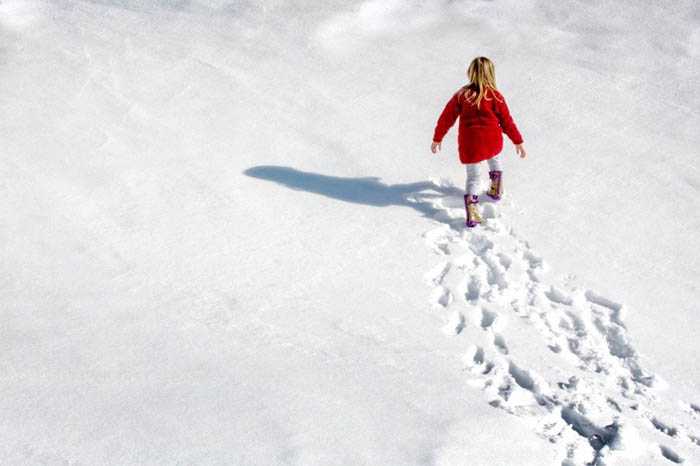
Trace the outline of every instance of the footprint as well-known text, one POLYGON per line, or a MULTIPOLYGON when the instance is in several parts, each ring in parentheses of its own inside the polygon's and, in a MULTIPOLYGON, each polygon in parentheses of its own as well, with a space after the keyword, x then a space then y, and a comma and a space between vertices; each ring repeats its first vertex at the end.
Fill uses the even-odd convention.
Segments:
POLYGON ((533 391, 535 384, 534 379, 530 376, 529 372, 520 368, 510 361, 509 366, 509 372, 513 377, 518 385, 530 391, 533 391))
POLYGON ((667 459, 677 464, 680 464, 684 462, 684 459, 681 457, 669 447, 663 445, 659 445, 662 455, 667 459))
POLYGON ((444 308, 448 306, 452 303, 453 298, 452 294, 449 289, 443 286, 439 286, 433 289, 432 298, 434 305, 439 306, 444 308))
POLYGON ((570 376, 567 382, 559 382, 558 384, 559 388, 564 389, 569 391, 576 390, 578 386, 579 382, 579 381, 578 377, 574 376, 570 376))
POLYGON ((492 326, 498 317, 498 313, 489 310, 481 307, 481 316, 479 325, 485 330, 486 330, 492 326))
POLYGON ((513 260, 511 257, 504 253, 500 252, 497 256, 502 267, 507 270, 512 266, 513 260))
POLYGON ((493 339, 493 343, 496 348, 503 354, 508 355, 509 351, 504 338, 501 334, 495 333, 494 332, 493 339))
MULTIPOLYGON (((453 219, 450 202, 462 199, 428 199, 437 214, 433 218, 443 224, 424 235, 427 244, 440 255, 451 255, 425 275, 426 280, 433 288, 430 301, 434 306, 448 309, 442 331, 448 335, 460 335, 467 325, 483 330, 474 335, 480 344, 471 345, 462 358, 468 384, 481 389, 490 405, 527 420, 536 434, 556 445, 561 466, 609 463, 619 445, 639 445, 637 441, 628 441, 627 432, 634 418, 648 427, 647 434, 659 438, 656 431, 688 445, 700 446, 700 438, 692 435, 681 425, 669 425, 648 412, 662 412, 649 403, 664 401, 659 392, 644 390, 663 381, 645 371, 641 366, 638 353, 623 322, 625 305, 578 286, 574 276, 556 280, 546 262, 518 237, 506 221, 507 206, 499 205, 499 210, 486 207, 481 215, 487 220, 480 228, 467 230, 463 226, 463 211, 459 208, 460 219, 453 219), (535 336, 538 343, 548 345, 538 349, 545 359, 541 365, 520 356, 518 346, 509 347, 525 330, 535 336), (532 363, 542 374, 518 365, 513 360, 532 363), (516 338, 504 329, 514 326, 516 338)), ((670 448, 651 442, 669 462, 681 463, 685 460, 670 448)), ((700 408, 697 404, 683 403, 681 408, 693 419, 700 417, 700 408)), ((436 190, 436 197, 446 197, 436 190)))
POLYGON ((627 340, 626 334, 623 329, 614 323, 607 325, 599 318, 594 318, 593 322, 595 326, 604 337, 607 343, 610 354, 621 359, 625 359, 634 357, 636 353, 627 340))
POLYGON ((443 333, 450 335, 459 335, 466 326, 466 322, 463 313, 456 311, 451 314, 449 319, 443 328, 443 333))
POLYGON ((429 285, 438 286, 442 284, 446 276, 449 272, 451 268, 451 262, 444 262, 439 264, 429 271, 425 276, 425 278, 429 285))
POLYGON ((617 437, 619 427, 615 422, 602 428, 598 426, 573 406, 570 405, 562 408, 561 413, 562 419, 569 424, 574 431, 584 438, 588 440, 591 446, 594 450, 599 451, 604 447, 614 442, 617 437))
POLYGON ((475 345, 471 345, 467 350, 466 355, 465 353, 464 359, 467 364, 471 366, 478 365, 482 365, 485 361, 485 354, 483 348, 479 346, 475 345))
POLYGON ((429 231, 423 234, 426 242, 437 254, 444 255, 450 255, 449 245, 450 237, 449 225, 444 225, 429 231))
POLYGON ((480 256, 484 254, 488 250, 494 248, 494 243, 485 236, 476 234, 471 237, 469 241, 472 251, 476 254, 480 256))
POLYGON ((537 375, 530 371, 519 367, 512 360, 509 361, 508 372, 519 386, 531 393, 533 397, 539 405, 550 409, 554 406, 560 404, 551 395, 549 385, 537 375))
MULTIPOLYGON (((575 313, 571 311, 566 311, 565 313, 568 317, 571 324, 570 328, 574 330, 576 337, 581 338, 585 337, 587 334, 587 328, 584 321, 580 316, 575 313)), ((564 328, 564 326, 561 327, 564 328)))
POLYGON ((488 404, 496 408, 502 409, 507 412, 514 415, 531 417, 536 416, 541 414, 538 400, 533 396, 533 392, 522 387, 509 372, 499 373, 497 365, 496 376, 487 383, 484 390, 488 404))
POLYGON ((479 375, 484 375, 489 373, 493 369, 494 365, 492 362, 486 360, 484 349, 480 346, 475 345, 471 345, 467 350, 463 358, 466 367, 471 373, 479 375))
POLYGON ((450 255, 450 251, 447 243, 446 242, 443 242, 439 243, 435 243, 434 245, 434 249, 436 253, 443 255, 450 255))
POLYGON ((618 412, 622 412, 622 408, 620 406, 618 402, 613 399, 609 397, 606 400, 607 404, 618 412))
POLYGON ((569 306, 573 304, 573 299, 561 290, 552 285, 549 290, 544 293, 547 298, 552 302, 560 304, 569 306))
POLYGON ((585 298, 590 302, 607 308, 615 311, 619 311, 623 308, 622 304, 613 301, 599 295, 590 289, 585 292, 585 298))
POLYGON ((611 311, 610 315, 610 319, 615 323, 620 326, 624 328, 625 327, 622 320, 623 305, 601 296, 597 294, 591 290, 587 290, 584 294, 585 298, 590 302, 597 305, 608 309, 611 311))
POLYGON ((452 263, 458 270, 463 271, 472 264, 476 256, 470 251, 472 250, 467 250, 467 251, 452 259, 452 263))
POLYGON ((506 271, 501 264, 500 260, 490 251, 488 251, 482 255, 481 258, 488 267, 487 276, 487 280, 490 285, 496 285, 500 290, 505 289, 508 285, 506 278, 506 271))
POLYGON ((475 302, 479 300, 481 293, 482 285, 482 281, 478 275, 471 275, 466 290, 465 297, 467 301, 475 302))
POLYGON ((636 351, 628 341, 625 329, 614 321, 607 324, 598 315, 593 321, 595 326, 604 337, 610 354, 622 361, 617 363, 629 372, 634 382, 649 387, 654 387, 656 380, 656 376, 645 371, 638 363, 636 351))
POLYGON ((528 263, 530 268, 533 269, 539 268, 543 268, 544 262, 542 258, 536 255, 528 249, 523 252, 523 257, 528 263))
POLYGON ((700 405, 695 404, 693 403, 689 403, 689 407, 693 413, 700 415, 700 405))
POLYGON ((671 437, 677 437, 678 433, 677 429, 668 425, 657 418, 653 416, 650 421, 654 427, 659 431, 671 437))
POLYGON ((522 254, 523 259, 525 260, 528 265, 527 273, 529 278, 532 282, 538 283, 542 281, 545 270, 545 264, 542 258, 536 255, 529 250, 525 250, 522 254))
POLYGON ((586 440, 579 437, 578 441, 571 439, 565 448, 565 457, 562 461, 561 466, 569 466, 592 465, 596 464, 597 453, 592 449, 586 440))

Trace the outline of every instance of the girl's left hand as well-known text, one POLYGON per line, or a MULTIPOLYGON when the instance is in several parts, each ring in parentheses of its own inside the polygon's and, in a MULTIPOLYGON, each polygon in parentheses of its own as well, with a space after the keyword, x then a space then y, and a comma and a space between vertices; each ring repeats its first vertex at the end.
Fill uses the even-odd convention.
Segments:
POLYGON ((431 150, 433 154, 434 154, 440 151, 441 147, 441 144, 442 143, 433 141, 431 145, 431 150))
POLYGON ((520 157, 524 159, 526 156, 526 152, 524 148, 522 143, 516 145, 516 152, 520 157))

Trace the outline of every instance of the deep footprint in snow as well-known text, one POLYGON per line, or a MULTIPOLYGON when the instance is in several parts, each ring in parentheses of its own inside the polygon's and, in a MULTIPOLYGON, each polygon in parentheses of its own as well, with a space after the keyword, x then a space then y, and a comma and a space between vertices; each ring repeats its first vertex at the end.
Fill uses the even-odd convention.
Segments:
POLYGON ((682 464, 684 461, 684 459, 669 447, 663 445, 659 445, 661 452, 663 457, 672 462, 678 464, 682 464))
MULTIPOLYGON (((571 274, 560 280, 553 277, 545 261, 501 219, 502 213, 495 209, 484 215, 486 222, 476 229, 458 229, 453 221, 443 221, 447 214, 434 219, 444 224, 425 235, 428 244, 440 254, 450 254, 451 249, 466 251, 451 266, 444 263, 434 269, 428 280, 436 289, 433 299, 438 305, 455 309, 459 306, 467 306, 470 326, 484 331, 480 345, 472 345, 463 359, 470 375, 469 383, 483 390, 488 403, 518 417, 532 418, 533 432, 557 445, 561 465, 603 464, 616 453, 607 448, 617 437, 618 419, 626 421, 633 419, 650 432, 659 431, 676 441, 683 440, 689 445, 700 445, 699 439, 647 414, 659 398, 646 389, 657 388, 656 377, 643 369, 623 321, 625 306, 590 290, 579 288, 571 274), (492 309, 512 311, 518 318, 516 325, 529 327, 552 352, 545 378, 513 362, 520 359, 506 343, 510 338, 501 319, 509 317, 492 309), (450 267, 464 276, 453 291, 444 281, 450 267), (453 295, 465 298, 454 302, 453 295), (484 348, 489 348, 489 361, 484 348)), ((455 310, 442 330, 449 335, 459 335, 467 325, 463 313, 455 310)), ((665 459, 680 464, 685 460, 669 447, 658 445, 665 459)), ((686 403, 681 408, 696 420, 700 413, 698 405, 686 403)), ((435 205, 438 210, 448 208, 435 205)))
POLYGON ((655 429, 671 437, 678 437, 678 431, 676 428, 672 427, 661 421, 658 418, 654 417, 650 419, 650 421, 655 429))
POLYGON ((495 333, 493 335, 493 342, 494 346, 503 354, 506 355, 510 352, 509 351, 504 338, 501 334, 495 333))
POLYGON ((489 310, 484 308, 480 308, 480 312, 478 316, 479 318, 479 324, 482 329, 486 330, 493 326, 494 323, 498 317, 498 313, 489 310))

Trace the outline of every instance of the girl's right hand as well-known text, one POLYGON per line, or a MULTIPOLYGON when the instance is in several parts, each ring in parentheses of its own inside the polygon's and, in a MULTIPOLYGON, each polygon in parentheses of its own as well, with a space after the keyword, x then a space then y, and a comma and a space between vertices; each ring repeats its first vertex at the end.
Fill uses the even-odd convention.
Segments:
POLYGON ((433 154, 434 154, 440 151, 441 147, 441 144, 442 143, 433 141, 431 146, 431 150, 433 154))
POLYGON ((526 156, 526 152, 524 148, 522 143, 516 145, 516 152, 520 157, 524 159, 526 156))

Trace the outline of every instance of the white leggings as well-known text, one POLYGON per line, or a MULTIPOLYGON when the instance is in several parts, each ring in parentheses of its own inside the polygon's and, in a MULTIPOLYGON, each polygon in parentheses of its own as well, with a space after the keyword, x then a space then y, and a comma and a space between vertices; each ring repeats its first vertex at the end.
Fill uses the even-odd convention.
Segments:
MULTIPOLYGON (((466 164, 466 178, 465 189, 467 194, 472 195, 477 195, 480 187, 480 162, 476 163, 466 164)), ((490 171, 500 171, 502 170, 499 156, 495 156, 487 160, 490 171)))

